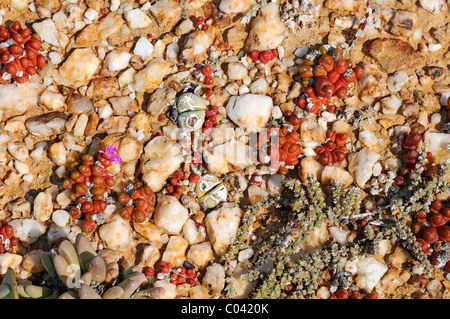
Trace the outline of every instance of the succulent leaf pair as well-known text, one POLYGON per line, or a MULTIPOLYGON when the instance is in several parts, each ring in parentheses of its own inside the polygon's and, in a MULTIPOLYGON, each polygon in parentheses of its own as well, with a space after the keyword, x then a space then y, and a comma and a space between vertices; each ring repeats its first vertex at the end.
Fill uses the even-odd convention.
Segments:
POLYGON ((217 206, 220 202, 226 201, 227 197, 227 191, 224 184, 222 182, 218 177, 212 174, 204 174, 196 185, 195 191, 197 196, 199 200, 200 205, 205 209, 211 209, 217 206))
MULTIPOLYGON (((119 277, 119 266, 116 262, 106 263, 102 257, 98 256, 95 249, 84 234, 81 233, 76 236, 75 247, 70 241, 66 240, 62 241, 58 248, 41 255, 41 259, 46 270, 53 278, 61 280, 69 290, 60 295, 58 299, 128 299, 137 291, 140 286, 148 282, 147 278, 141 271, 140 266, 131 266, 123 275, 123 281, 116 285, 114 285, 115 280, 119 277), (93 288, 100 284, 113 285, 109 288, 101 295, 93 288)), ((149 293, 149 295, 157 297, 163 293, 158 289, 159 293, 149 293)))
POLYGON ((21 285, 17 284, 16 278, 14 272, 11 268, 8 268, 2 281, 0 285, 0 299, 41 299, 48 298, 52 296, 52 291, 50 288, 37 286, 32 284, 28 285, 21 285))
POLYGON ((187 130, 191 132, 197 130, 201 128, 205 120, 205 111, 206 111, 208 102, 201 97, 191 92, 186 92, 179 96, 176 103, 177 124, 182 128, 187 130))

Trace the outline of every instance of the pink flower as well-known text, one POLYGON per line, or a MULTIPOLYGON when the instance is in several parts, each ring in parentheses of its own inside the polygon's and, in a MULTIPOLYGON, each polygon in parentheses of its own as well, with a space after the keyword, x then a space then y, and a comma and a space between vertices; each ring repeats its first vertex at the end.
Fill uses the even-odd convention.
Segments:
POLYGON ((118 151, 116 147, 112 144, 108 146, 105 151, 100 150, 99 152, 107 155, 107 158, 111 160, 111 161, 115 163, 120 164, 122 160, 120 156, 117 153, 118 151))

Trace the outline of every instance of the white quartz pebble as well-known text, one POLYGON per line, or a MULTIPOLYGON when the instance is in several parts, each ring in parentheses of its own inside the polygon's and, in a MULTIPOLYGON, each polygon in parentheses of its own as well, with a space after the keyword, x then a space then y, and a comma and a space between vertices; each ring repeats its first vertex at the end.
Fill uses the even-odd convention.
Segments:
POLYGON ((70 216, 68 212, 64 210, 57 210, 53 212, 52 216, 52 220, 57 226, 62 227, 66 226, 66 225, 70 218, 70 216))
POLYGON ((131 58, 131 54, 125 51, 119 50, 113 50, 106 55, 106 60, 107 66, 110 71, 116 71, 121 70, 127 67, 129 62, 131 58))
POLYGON ((136 43, 133 53, 138 56, 144 61, 153 54, 153 50, 154 48, 150 41, 146 38, 145 37, 141 37, 136 43))

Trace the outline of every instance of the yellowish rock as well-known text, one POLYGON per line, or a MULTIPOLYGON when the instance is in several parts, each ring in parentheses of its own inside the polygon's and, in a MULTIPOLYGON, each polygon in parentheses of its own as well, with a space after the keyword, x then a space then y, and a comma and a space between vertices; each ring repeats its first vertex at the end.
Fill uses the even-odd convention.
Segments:
POLYGON ((64 63, 59 70, 59 74, 61 78, 61 84, 69 86, 74 86, 76 87, 81 85, 90 79, 95 73, 100 65, 100 60, 93 51, 89 48, 82 48, 80 49, 75 49, 64 63))
POLYGON ((116 12, 110 12, 102 19, 95 23, 89 25, 84 29, 81 32, 76 39, 76 44, 81 45, 85 45, 90 43, 99 41, 104 40, 111 36, 119 31, 124 22, 122 15, 116 12))
POLYGON ((353 178, 351 174, 349 172, 342 168, 328 165, 329 166, 325 166, 322 172, 321 177, 321 182, 324 184, 331 184, 332 180, 336 180, 345 188, 349 187, 353 182, 353 178))
POLYGON ((162 82, 164 77, 169 69, 170 64, 161 58, 156 58, 149 62, 145 68, 140 71, 134 76, 134 80, 133 87, 137 92, 145 92, 152 93, 162 82))
POLYGON ((186 257, 190 261, 199 267, 206 267, 211 260, 213 260, 214 256, 213 249, 212 251, 211 243, 207 241, 205 241, 205 242, 197 244, 192 245, 189 250, 186 257))
POLYGON ((258 15, 252 22, 250 31, 245 43, 245 47, 248 52, 255 50, 269 50, 277 48, 283 41, 285 37, 286 28, 281 21, 278 3, 270 2, 260 8, 258 15))
POLYGON ((171 236, 168 243, 166 248, 162 256, 162 260, 168 263, 172 263, 173 267, 180 267, 186 259, 185 253, 188 246, 188 242, 183 238, 179 236, 171 236))
POLYGON ((183 9, 181 5, 177 1, 171 0, 159 0, 151 6, 150 11, 154 17, 160 27, 164 29, 170 29, 174 27, 178 22, 181 18, 181 13, 183 9))

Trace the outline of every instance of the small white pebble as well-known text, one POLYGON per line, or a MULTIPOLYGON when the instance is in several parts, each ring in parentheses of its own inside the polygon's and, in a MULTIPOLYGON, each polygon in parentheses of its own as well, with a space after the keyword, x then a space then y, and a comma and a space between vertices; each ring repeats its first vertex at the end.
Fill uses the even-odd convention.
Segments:
POLYGON ((442 45, 440 44, 439 44, 432 43, 428 45, 428 48, 430 52, 434 52, 439 50, 442 49, 442 45))
POLYGON ((380 163, 376 163, 375 165, 374 163, 372 175, 376 177, 377 177, 381 174, 382 170, 382 167, 380 163))
POLYGON ((298 48, 294 51, 294 55, 297 57, 303 57, 308 51, 308 49, 306 48, 298 48))
POLYGON ((308 156, 312 156, 316 155, 316 154, 313 148, 312 148, 306 147, 308 148, 304 148, 303 151, 303 155, 308 156))
POLYGON ((27 164, 16 160, 14 163, 14 166, 16 170, 17 170, 20 175, 25 175, 29 173, 29 166, 27 164))
POLYGON ((423 274, 424 270, 422 265, 414 265, 412 268, 413 273, 419 275, 423 274))
POLYGON ((52 220, 57 226, 62 227, 66 226, 66 225, 70 218, 70 216, 68 212, 64 210, 58 210, 52 213, 52 220))
POLYGON ((282 117, 283 115, 281 110, 279 106, 274 106, 272 110, 272 116, 274 119, 278 119, 282 117))
POLYGON ((30 182, 30 184, 33 180, 33 178, 34 178, 32 173, 28 173, 30 174, 27 174, 22 177, 24 181, 30 182))
POLYGON ((434 113, 433 115, 432 113, 431 119, 431 123, 436 124, 440 122, 441 120, 441 114, 439 113, 434 113))

